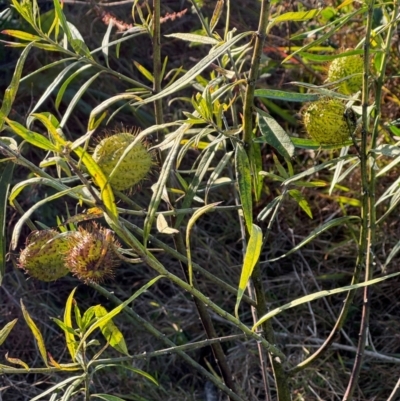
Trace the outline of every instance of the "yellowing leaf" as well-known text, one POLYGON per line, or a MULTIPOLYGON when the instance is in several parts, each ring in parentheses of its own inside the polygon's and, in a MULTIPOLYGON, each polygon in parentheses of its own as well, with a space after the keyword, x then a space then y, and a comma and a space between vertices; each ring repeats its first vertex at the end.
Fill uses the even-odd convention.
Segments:
POLYGON ((8 352, 5 356, 5 358, 8 362, 22 366, 27 370, 29 370, 30 369, 28 365, 24 362, 21 360, 17 358, 12 358, 8 356, 8 352))
POLYGON ((31 317, 30 316, 24 305, 22 299, 21 301, 21 307, 23 314, 25 320, 33 334, 37 343, 40 354, 46 366, 48 366, 47 359, 47 353, 42 334, 31 317))
POLYGON ((73 297, 77 287, 75 287, 70 294, 67 300, 65 309, 64 314, 64 320, 63 322, 67 328, 72 329, 70 330, 64 330, 65 334, 66 342, 67 347, 71 356, 72 360, 75 361, 77 348, 77 343, 75 339, 75 336, 72 331, 73 330, 72 323, 72 310, 73 302, 74 298, 73 297))
POLYGON ((19 319, 14 319, 14 320, 6 324, 0 331, 0 345, 3 344, 6 339, 10 333, 14 326, 18 320, 19 319))
MULTIPOLYGON (((126 355, 129 355, 123 335, 118 328, 113 322, 111 318, 107 321, 106 321, 99 326, 100 329, 107 342, 114 348, 118 351, 126 355)), ((96 317, 99 318, 106 316, 108 312, 103 306, 97 305, 94 309, 96 317)))
POLYGON ((240 279, 239 286, 235 308, 235 314, 238 318, 238 311, 240 303, 249 280, 252 274, 254 267, 259 259, 260 253, 262 248, 263 236, 261 228, 254 224, 252 224, 252 228, 246 251, 240 279))
POLYGON ((215 203, 204 206, 196 211, 190 219, 187 226, 186 239, 186 245, 188 262, 188 266, 189 282, 192 287, 193 284, 193 267, 191 255, 190 244, 190 238, 191 230, 198 218, 199 218, 204 214, 209 211, 214 209, 220 202, 216 202, 218 203, 215 203))

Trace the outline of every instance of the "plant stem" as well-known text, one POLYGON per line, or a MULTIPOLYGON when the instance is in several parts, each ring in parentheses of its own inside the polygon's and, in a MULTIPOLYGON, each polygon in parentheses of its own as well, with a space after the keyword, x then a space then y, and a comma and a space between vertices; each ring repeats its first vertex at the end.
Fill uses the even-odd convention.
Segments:
MULTIPOLYGON (((234 295, 237 295, 237 289, 227 283, 206 270, 196 263, 193 263, 193 269, 199 272, 214 283, 221 287, 224 290, 234 295)), ((187 257, 183 255, 160 240, 153 236, 149 234, 149 240, 154 246, 162 249, 173 257, 187 264, 187 257)), ((127 220, 121 218, 121 220, 126 227, 129 227, 132 231, 141 236, 143 236, 143 230, 133 224, 127 220)), ((243 297, 243 301, 251 305, 255 306, 257 304, 251 298, 244 294, 243 297)))
MULTIPOLYGON (((374 205, 375 181, 372 177, 374 166, 369 164, 368 136, 369 128, 369 118, 368 114, 369 96, 369 90, 370 48, 374 6, 375 0, 369 0, 367 12, 366 31, 366 35, 364 45, 364 67, 362 97, 362 117, 360 167, 361 165, 362 210, 361 215, 362 221, 359 241, 358 260, 358 264, 365 267, 365 281, 372 279, 372 254, 375 236, 375 209, 374 205)), ((350 401, 357 385, 362 363, 366 340, 367 340, 370 309, 370 288, 366 287, 364 290, 362 313, 357 351, 352 371, 346 391, 342 401, 350 401)), ((376 99, 378 103, 381 99, 376 99)))
MULTIPOLYGON (((243 134, 243 142, 245 143, 247 155, 250 159, 251 154, 253 134, 253 109, 255 85, 259 75, 260 62, 266 35, 270 8, 270 0, 262 0, 261 5, 260 16, 258 28, 256 35, 250 70, 245 94, 243 116, 243 123, 244 127, 243 134)), ((290 401, 291 397, 287 377, 282 365, 283 361, 276 358, 269 354, 270 362, 272 366, 276 385, 277 395, 278 401, 290 401)), ((267 306, 261 271, 259 264, 257 263, 253 271, 252 278, 257 301, 256 311, 259 318, 267 313, 267 306)), ((262 326, 263 334, 269 343, 275 344, 275 337, 271 321, 266 321, 262 326)))
MULTIPOLYGON (((220 342, 210 344, 214 357, 215 361, 219 369, 225 383, 228 387, 234 391, 236 391, 236 386, 232 378, 233 377, 220 342)), ((218 336, 210 316, 204 303, 200 299, 193 297, 199 316, 208 339, 210 340, 218 337, 218 336)), ((175 247, 180 254, 185 254, 185 245, 184 245, 182 236, 180 233, 174 236, 175 247)), ((186 281, 189 282, 189 273, 187 264, 180 261, 181 268, 185 276, 186 281)), ((192 281, 193 288, 199 289, 196 278, 193 276, 192 281)))
MULTIPOLYGON (((183 351, 177 349, 176 353, 186 361, 191 366, 199 372, 235 401, 244 401, 243 399, 230 389, 220 380, 196 362, 183 351)), ((122 311, 137 324, 146 330, 169 347, 175 347, 177 346, 162 333, 135 312, 130 307, 126 307, 122 311)), ((120 305, 122 302, 119 298, 109 292, 104 288, 96 284, 91 284, 91 286, 104 296, 109 299, 117 305, 120 305)))
MULTIPOLYGON (((153 36, 152 40, 153 46, 153 94, 158 94, 161 90, 161 78, 162 80, 161 72, 162 68, 161 53, 161 41, 160 12, 160 4, 161 0, 153 0, 153 36)), ((157 125, 161 125, 163 122, 163 99, 158 99, 154 101, 155 116, 155 120, 157 125)), ((163 132, 158 132, 158 142, 162 142, 164 138, 163 132)))
POLYGON ((194 296, 198 298, 207 306, 223 318, 232 323, 239 329, 243 331, 247 335, 262 343, 265 349, 282 360, 286 359, 283 353, 274 345, 265 340, 265 339, 257 334, 239 320, 218 306, 203 294, 175 275, 171 273, 146 249, 142 245, 139 240, 135 237, 123 226, 119 222, 117 223, 113 218, 106 214, 105 215, 107 222, 120 238, 130 246, 136 254, 142 258, 143 262, 160 274, 194 296))

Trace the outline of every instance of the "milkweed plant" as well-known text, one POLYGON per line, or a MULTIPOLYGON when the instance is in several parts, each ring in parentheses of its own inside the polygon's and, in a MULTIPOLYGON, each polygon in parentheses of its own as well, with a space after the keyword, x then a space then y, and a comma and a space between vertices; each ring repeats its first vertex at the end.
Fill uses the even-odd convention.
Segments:
POLYGON ((240 401, 262 399, 285 401, 312 398, 304 387, 302 393, 295 384, 299 377, 317 375, 311 368, 321 360, 329 361, 328 351, 348 320, 354 304, 360 303, 359 335, 355 342, 351 365, 344 366, 347 381, 337 393, 342 400, 353 400, 362 389, 359 379, 365 358, 374 287, 400 273, 387 271, 400 248, 398 243, 377 263, 377 236, 390 215, 398 213, 399 179, 389 185, 385 178, 399 167, 399 120, 385 118, 381 106, 393 73, 388 67, 395 51, 393 41, 398 33, 399 1, 376 0, 319 2, 319 8, 309 8, 301 1, 289 12, 276 1, 253 2, 260 20, 247 30, 234 26, 236 9, 230 0, 212 2, 212 12, 199 0, 190 0, 186 11, 171 17, 161 13, 161 1, 132 1, 133 23, 119 20, 106 10, 100 13, 105 31, 98 48, 91 48, 61 1, 53 0, 51 11, 41 10, 37 0, 13 0, 0 17, 12 12, 16 22, 12 29, 4 29, 2 45, 21 50, 0 109, 1 188, 1 279, 9 259, 17 267, 6 274, 24 274, 47 282, 55 280, 61 284, 70 273, 108 301, 107 308, 100 304, 81 310, 83 286, 75 288, 63 302, 63 318, 51 317, 56 330, 63 333, 68 362, 57 361, 51 353, 51 345, 21 298, 22 315, 34 338, 40 358, 37 362, 22 361, 6 343, 19 330, 16 319, 5 323, 0 332, 0 342, 9 352, 0 366, 1 375, 64 374, 61 379, 31 399, 71 400, 84 399, 125 400, 124 395, 100 393, 92 381, 98 374, 107 375, 111 366, 128 371, 158 387, 157 373, 136 368, 134 362, 174 354, 225 399, 240 401), (328 290, 317 289, 281 303, 276 298, 270 267, 302 254, 320 238, 340 230, 352 244, 355 254, 347 278, 328 290), (174 343, 148 315, 143 318, 135 308, 139 299, 156 293, 163 283, 187 295, 202 324, 202 334, 195 342, 174 343), (344 300, 331 319, 329 332, 320 332, 325 341, 295 357, 279 336, 276 322, 290 310, 312 305, 318 298, 327 299, 336 293, 344 300), (235 221, 233 234, 241 253, 240 270, 231 271, 231 283, 208 266, 206 254, 199 258, 197 234, 204 221, 227 222, 227 216, 235 221), (281 68, 303 68, 314 73, 281 88, 265 85, 271 61, 265 51, 270 35, 292 24, 297 30, 289 38, 296 46, 279 46, 281 68), (234 371, 227 350, 230 344, 240 344, 258 357, 258 394, 234 371), (273 249, 272 239, 280 221, 294 222, 286 213, 288 202, 294 202, 309 230, 280 249, 273 249), (128 348, 123 332, 113 320, 123 314, 133 327, 139 326, 157 340, 161 348, 145 355, 128 348), (44 72, 52 78, 24 119, 15 117, 20 84, 44 72), (74 117, 91 88, 109 79, 118 79, 118 90, 97 102, 85 115, 81 132, 71 133, 74 117), (154 274, 139 290, 132 285, 122 295, 115 291, 119 267, 138 265, 154 274), (122 68, 123 63, 114 63, 124 46, 135 46, 146 38, 151 45, 151 63, 134 60, 135 69, 122 68), (31 219, 34 213, 61 200, 71 207, 50 226, 31 219), (53 189, 28 208, 19 202, 24 190, 37 185, 53 189), (315 217, 310 193, 321 193, 335 211, 322 219, 315 217), (178 69, 168 52, 176 42, 198 52, 195 60, 186 57, 178 69), (359 188, 349 197, 337 204, 339 190, 350 175, 357 173, 359 188), (331 47, 342 31, 351 30, 356 21, 359 35, 349 47, 331 47), (198 362, 191 351, 211 347, 214 368, 198 362), (198 19, 198 30, 179 32, 184 13, 198 19), (45 64, 33 70, 28 63, 33 53, 49 55, 45 64), (132 126, 120 126, 119 117, 129 110, 132 126), (20 217, 11 228, 5 220, 10 209, 20 217), (17 169, 31 173, 26 179, 15 181, 17 169), (137 200, 142 188, 149 188, 147 202, 137 200), (109 346, 119 355, 101 358, 109 346), (43 155, 38 163, 27 155, 43 155), (104 345, 93 334, 101 332, 104 345), (214 294, 223 292, 225 301, 214 294))

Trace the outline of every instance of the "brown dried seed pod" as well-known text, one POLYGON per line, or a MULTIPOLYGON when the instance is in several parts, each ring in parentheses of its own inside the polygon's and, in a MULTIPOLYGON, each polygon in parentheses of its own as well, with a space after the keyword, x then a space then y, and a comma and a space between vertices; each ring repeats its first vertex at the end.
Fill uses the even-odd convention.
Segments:
POLYGON ((64 263, 64 256, 68 247, 68 241, 66 236, 61 234, 54 230, 43 230, 32 232, 28 237, 25 248, 21 251, 18 266, 26 271, 31 276, 46 282, 56 280, 68 274, 69 272, 64 263))
POLYGON ((115 239, 111 230, 101 227, 95 223, 87 229, 80 227, 76 233, 69 238, 69 250, 65 257, 65 262, 69 270, 76 276, 85 283, 92 282, 98 283, 113 277, 115 268, 119 266, 121 262, 113 249, 120 247, 119 242, 115 239))
MULTIPOLYGON (((116 172, 110 180, 110 183, 113 188, 122 191, 130 188, 142 181, 149 173, 153 164, 152 154, 148 152, 146 146, 141 142, 137 142, 124 158, 120 164, 116 172)), ((96 147, 92 156, 107 177, 110 175, 127 148, 135 139, 135 135, 128 132, 121 132, 103 139, 96 147)))

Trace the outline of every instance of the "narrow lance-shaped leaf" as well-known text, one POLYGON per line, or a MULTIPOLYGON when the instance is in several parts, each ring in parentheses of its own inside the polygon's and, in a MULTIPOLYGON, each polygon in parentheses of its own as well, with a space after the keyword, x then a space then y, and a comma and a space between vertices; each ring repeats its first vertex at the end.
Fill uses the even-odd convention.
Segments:
POLYGON ((168 37, 172 37, 176 38, 193 43, 198 43, 214 45, 219 43, 217 39, 202 35, 187 33, 177 33, 175 34, 169 34, 164 36, 168 37))
MULTIPOLYGON (((213 160, 218 147, 218 143, 211 143, 205 151, 199 158, 201 158, 195 173, 186 192, 184 200, 181 207, 183 209, 191 207, 192 202, 201 183, 204 177, 207 172, 209 167, 213 160)), ((184 218, 184 215, 180 215, 176 217, 175 228, 178 228, 184 218)))
POLYGON ((101 49, 103 54, 104 55, 107 67, 110 68, 109 63, 109 42, 110 36, 113 26, 113 19, 110 19, 107 29, 102 41, 102 45, 101 49))
POLYGON ((76 350, 78 346, 73 333, 72 316, 72 308, 74 300, 74 295, 77 288, 76 286, 71 292, 67 300, 64 313, 64 318, 63 322, 68 330, 64 330, 65 334, 66 344, 69 352, 73 361, 75 361, 76 350))
POLYGON ((31 317, 30 316, 24 305, 22 300, 19 302, 21 303, 21 307, 23 314, 23 316, 27 324, 35 338, 40 354, 46 366, 48 366, 47 359, 47 353, 42 334, 31 317))
POLYGON ((257 97, 266 98, 275 100, 279 100, 291 102, 308 102, 315 101, 319 99, 320 95, 316 94, 308 93, 304 93, 290 92, 278 90, 268 89, 256 89, 254 95, 257 97))
POLYGON ((161 201, 168 177, 169 177, 176 155, 178 151, 180 142, 182 138, 185 133, 191 126, 187 124, 183 124, 176 132, 176 136, 174 140, 173 146, 168 153, 161 170, 160 176, 157 182, 153 187, 153 193, 148 209, 148 213, 145 220, 144 225, 143 234, 144 244, 146 244, 158 207, 161 201))
POLYGON ((180 89, 191 83, 192 80, 197 76, 205 69, 216 59, 222 55, 228 50, 236 43, 240 40, 251 34, 251 32, 245 32, 220 45, 214 47, 206 57, 205 57, 185 74, 171 85, 166 88, 158 94, 150 97, 140 102, 133 104, 135 106, 144 103, 151 103, 157 100, 175 93, 180 89))
POLYGON ((17 30, 13 30, 7 29, 8 30, 4 30, 0 33, 7 35, 9 35, 15 38, 28 41, 30 42, 33 41, 39 41, 43 39, 39 36, 35 35, 22 31, 17 30))
MULTIPOLYGON (((10 185, 12 178, 15 164, 10 161, 6 163, 0 178, 0 287, 5 273, 6 263, 6 255, 7 251, 6 242, 7 237, 6 234, 6 221, 7 205, 7 201, 10 185)), ((0 334, 0 345, 1 343, 1 332, 0 334)))
POLYGON ((213 13, 210 23, 210 31, 213 32, 219 21, 221 15, 222 15, 224 4, 224 0, 218 0, 213 13))
POLYGON ((189 284, 193 287, 193 264, 191 256, 190 239, 191 231, 195 223, 201 216, 209 211, 214 210, 215 208, 220 202, 210 204, 202 207, 195 212, 190 219, 187 226, 186 237, 186 244, 188 264, 189 284))
POLYGON ((258 124, 261 132, 265 141, 275 148, 282 156, 286 158, 290 158, 294 156, 294 152, 295 148, 289 136, 286 132, 278 123, 275 119, 263 111, 257 108, 258 124))
POLYGON ((263 323, 282 312, 286 310, 302 304, 307 303, 320 298, 364 287, 376 284, 380 282, 394 277, 400 275, 400 271, 389 275, 360 283, 330 290, 325 290, 310 294, 292 301, 269 312, 258 320, 252 329, 254 331, 259 326, 263 323))
POLYGON ((65 92, 71 82, 80 74, 84 71, 93 67, 92 65, 88 64, 83 66, 76 71, 67 78, 58 90, 55 103, 57 110, 59 107, 65 92))
POLYGON ((7 123, 13 131, 29 143, 39 148, 43 149, 47 151, 52 151, 56 152, 60 149, 56 146, 44 136, 35 132, 29 130, 20 124, 5 117, 6 124, 7 123))
POLYGON ((235 314, 238 319, 239 306, 245 290, 254 268, 259 258, 262 248, 263 236, 261 228, 254 224, 253 223, 252 229, 248 243, 241 273, 237 297, 235 308, 235 314))
POLYGON ((252 208, 252 194, 251 181, 252 183, 251 175, 250 164, 246 153, 242 145, 238 143, 236 147, 235 160, 236 175, 239 189, 240 200, 241 200, 244 218, 248 232, 250 233, 252 230, 253 213, 252 208))
POLYGON ((13 358, 8 356, 8 351, 5 356, 5 359, 10 363, 16 364, 22 366, 24 369, 28 371, 29 369, 29 365, 20 359, 18 358, 13 358))
POLYGON ((100 71, 88 79, 79 89, 75 94, 73 98, 68 106, 67 110, 65 111, 62 119, 60 123, 60 127, 64 127, 65 126, 67 121, 78 102, 91 84, 104 72, 100 71))
MULTIPOLYGON (((76 188, 69 188, 65 190, 58 192, 53 195, 49 196, 34 204, 29 210, 24 213, 18 221, 14 228, 14 229, 11 241, 11 245, 12 249, 16 249, 21 232, 23 226, 30 217, 34 211, 49 202, 64 196, 72 192, 76 192, 76 188)), ((80 187, 81 188, 85 187, 82 184, 80 187)))
MULTIPOLYGON (((129 355, 125 341, 122 333, 121 332, 111 319, 106 321, 99 327, 104 337, 109 344, 115 349, 119 352, 124 354, 129 355)), ((102 305, 97 305, 94 309, 96 317, 101 318, 107 315, 107 311, 102 305)))
POLYGON ((21 54, 17 62, 13 76, 10 84, 6 90, 4 96, 2 104, 0 111, 0 130, 1 132, 4 122, 4 120, 8 115, 11 110, 17 92, 20 84, 23 67, 30 50, 32 48, 34 41, 33 43, 28 44, 21 54))
POLYGON ((78 347, 78 351, 82 345, 93 332, 95 330, 103 325, 117 315, 128 305, 136 299, 140 295, 145 292, 161 278, 164 276, 159 275, 150 281, 136 292, 128 299, 124 302, 112 310, 102 317, 96 320, 96 322, 91 325, 87 330, 82 338, 78 347))
POLYGON ((35 104, 34 108, 32 109, 31 114, 35 113, 53 92, 54 90, 61 82, 68 73, 79 64, 79 62, 75 62, 66 66, 54 79, 47 87, 46 89, 40 98, 35 104))
POLYGON ((333 227, 352 221, 361 219, 357 216, 347 216, 333 219, 325 223, 318 227, 314 230, 301 242, 286 253, 276 258, 271 259, 266 262, 274 262, 290 255, 298 250, 318 236, 322 233, 333 227))
POLYGON ((320 12, 320 10, 316 9, 312 9, 307 11, 292 12, 288 12, 280 15, 272 19, 269 25, 269 29, 270 28, 280 22, 293 21, 306 21, 311 19, 317 16, 320 12))
POLYGON ((6 324, 0 331, 0 345, 2 345, 12 330, 16 323, 17 323, 18 319, 14 319, 14 320, 6 324))

